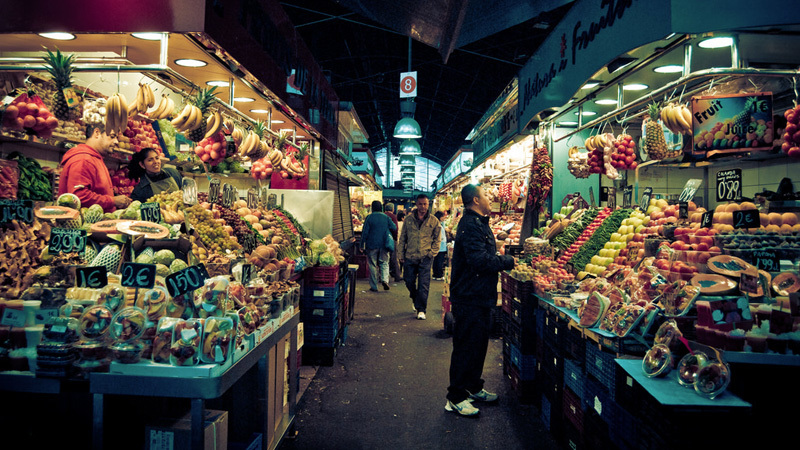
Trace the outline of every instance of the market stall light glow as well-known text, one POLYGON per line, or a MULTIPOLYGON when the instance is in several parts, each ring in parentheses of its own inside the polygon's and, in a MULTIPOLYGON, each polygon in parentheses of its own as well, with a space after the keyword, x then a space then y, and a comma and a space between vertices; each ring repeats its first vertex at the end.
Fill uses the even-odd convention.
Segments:
POLYGON ((394 130, 393 137, 400 139, 417 139, 422 137, 420 124, 416 120, 410 117, 405 117, 399 120, 394 130))
POLYGON ((683 66, 681 65, 666 65, 662 66, 656 67, 652 70, 657 73, 679 73, 683 71, 683 66))
POLYGON ((415 165, 416 161, 415 157, 412 155, 401 155, 399 159, 399 165, 402 166, 411 166, 413 167, 415 165))
POLYGON ((565 126, 577 126, 578 124, 578 122, 572 121, 562 121, 557 123, 560 125, 565 126))
POLYGON ((205 67, 208 63, 204 61, 195 59, 185 58, 183 59, 178 59, 174 61, 176 65, 187 67, 205 67))
MULTIPOLYGON (((592 111, 584 111, 580 114, 583 116, 593 116, 597 114, 596 112, 592 111)), ((575 112, 574 115, 579 115, 579 112, 575 112)))
POLYGON ((44 33, 39 33, 40 36, 48 39, 59 40, 72 40, 76 39, 76 36, 70 33, 62 32, 48 32, 44 33))
MULTIPOLYGON (((269 111, 265 109, 251 109, 250 112, 258 114, 265 114, 269 113, 269 111)), ((274 121, 273 122, 274 124, 274 121)))
POLYGON ((421 155, 421 149, 418 143, 414 140, 410 139, 406 139, 401 143, 399 153, 401 155, 421 155))
POLYGON ((585 90, 587 89, 591 89, 596 87, 599 86, 600 83, 599 82, 589 81, 580 88, 585 90))
POLYGON ((234 102, 245 103, 254 102, 255 100, 255 99, 247 97, 235 97, 234 100, 234 102))
POLYGON ((702 48, 711 49, 719 48, 728 47, 732 46, 733 40, 731 37, 714 37, 702 41, 697 44, 702 48))
POLYGON ((611 99, 599 99, 595 101, 596 104, 601 105, 615 105, 617 104, 617 100, 611 99))
POLYGON ((154 32, 141 32, 137 33, 131 33, 132 36, 139 39, 145 40, 156 41, 161 39, 162 35, 162 33, 154 32))
POLYGON ((231 84, 227 81, 217 80, 212 80, 205 83, 210 86, 223 87, 227 87, 231 84))
POLYGON ((623 85, 623 90, 628 91, 639 91, 644 90, 649 88, 649 86, 645 84, 637 83, 630 83, 632 84, 627 84, 623 85))

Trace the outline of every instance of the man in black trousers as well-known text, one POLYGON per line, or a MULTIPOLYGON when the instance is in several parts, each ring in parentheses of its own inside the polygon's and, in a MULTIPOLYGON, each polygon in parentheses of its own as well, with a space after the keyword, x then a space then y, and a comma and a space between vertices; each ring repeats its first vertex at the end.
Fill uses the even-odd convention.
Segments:
POLYGON ((453 348, 449 373, 450 379, 445 410, 472 417, 480 412, 472 402, 492 402, 498 399, 497 394, 486 391, 483 387, 484 381, 481 377, 487 351, 491 324, 491 308, 496 306, 498 275, 501 270, 514 269, 515 258, 497 253, 495 238, 489 226, 490 202, 480 186, 468 185, 460 191, 465 210, 458 224, 451 264, 450 298, 454 320, 453 337, 453 348))

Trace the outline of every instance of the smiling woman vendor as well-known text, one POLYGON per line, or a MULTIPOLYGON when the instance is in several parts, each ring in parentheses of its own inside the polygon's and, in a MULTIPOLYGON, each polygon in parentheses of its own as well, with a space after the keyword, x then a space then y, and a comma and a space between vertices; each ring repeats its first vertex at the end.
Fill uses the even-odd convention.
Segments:
POLYGON ((153 196, 162 192, 173 192, 179 190, 182 178, 179 172, 173 168, 166 167, 162 167, 162 163, 159 153, 151 148, 144 148, 133 156, 128 167, 129 168, 128 177, 132 179, 141 179, 130 196, 133 201, 137 200, 141 202, 145 202, 153 196))

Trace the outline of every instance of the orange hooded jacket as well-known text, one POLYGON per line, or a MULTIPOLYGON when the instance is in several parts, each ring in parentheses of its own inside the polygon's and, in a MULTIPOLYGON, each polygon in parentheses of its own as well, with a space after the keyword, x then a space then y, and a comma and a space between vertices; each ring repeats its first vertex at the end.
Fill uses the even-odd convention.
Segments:
POLYGON ((88 207, 98 203, 106 213, 115 211, 113 188, 110 175, 101 155, 98 151, 86 144, 81 144, 67 151, 61 161, 62 168, 59 186, 59 195, 66 193, 73 193, 80 199, 82 207, 88 207))

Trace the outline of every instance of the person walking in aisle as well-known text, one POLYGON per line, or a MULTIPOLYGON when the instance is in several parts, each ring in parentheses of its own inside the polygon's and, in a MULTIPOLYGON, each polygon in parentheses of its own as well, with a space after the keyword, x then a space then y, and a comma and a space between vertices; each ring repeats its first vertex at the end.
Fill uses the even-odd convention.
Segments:
POLYGON ((438 219, 429 213, 429 199, 421 193, 416 200, 415 206, 404 220, 398 244, 398 253, 399 261, 403 266, 404 279, 413 303, 416 319, 425 320, 431 273, 431 269, 433 258, 439 250, 440 228, 438 219))
POLYGON ((396 231, 397 227, 393 221, 384 213, 381 202, 376 200, 372 202, 372 211, 365 220, 362 230, 361 247, 367 252, 369 275, 370 291, 377 292, 377 281, 379 277, 385 291, 390 289, 388 282, 389 276, 389 249, 394 247, 394 239, 390 231, 396 231))
POLYGON ((440 228, 441 230, 439 251, 436 255, 433 262, 433 279, 440 281, 444 279, 444 274, 447 258, 447 235, 442 221, 445 215, 444 211, 437 211, 434 215, 440 222, 440 228))
POLYGON ((396 248, 395 257, 398 261, 398 276, 400 279, 395 281, 403 281, 403 263, 399 259, 399 254, 396 250, 399 249, 399 237, 402 231, 403 225, 404 220, 406 216, 406 213, 403 209, 397 212, 398 225, 398 229, 397 233, 398 237, 397 244, 396 248))
POLYGON ((490 202, 480 186, 468 185, 460 191, 465 210, 458 224, 451 264, 450 299, 454 318, 453 343, 449 373, 450 382, 445 409, 467 417, 480 413, 472 402, 492 402, 498 399, 497 394, 486 391, 483 387, 485 381, 481 378, 486 356, 491 325, 491 308, 496 305, 497 295, 498 272, 514 268, 515 260, 512 256, 498 254, 494 236, 489 226, 490 202))
MULTIPOLYGON (((401 281, 399 265, 395 248, 392 248, 389 254, 389 274, 390 278, 397 282, 401 281)), ((394 223, 397 228, 398 226, 398 219, 394 212, 395 205, 389 202, 384 205, 384 212, 394 223)), ((391 231, 395 243, 399 237, 398 229, 391 231)))

